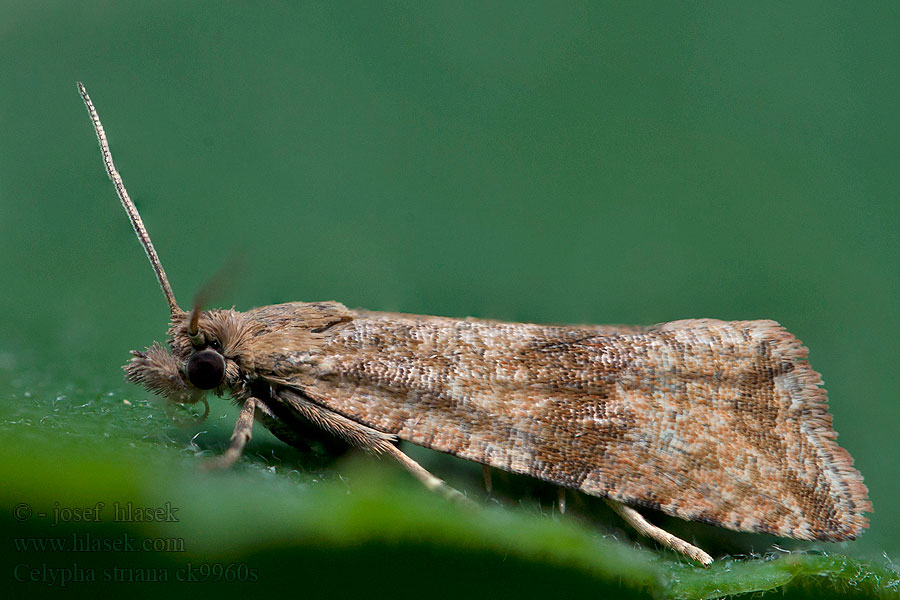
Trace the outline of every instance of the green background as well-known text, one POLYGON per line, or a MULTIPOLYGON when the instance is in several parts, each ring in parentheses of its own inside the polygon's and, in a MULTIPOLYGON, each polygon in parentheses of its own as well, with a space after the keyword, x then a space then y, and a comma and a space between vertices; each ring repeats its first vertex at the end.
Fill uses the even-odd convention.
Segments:
MULTIPOLYGON (((236 411, 215 398, 210 422, 186 431, 169 424, 148 394, 121 381, 127 351, 164 338, 167 308, 106 176, 75 81, 84 81, 103 119, 118 167, 143 216, 182 306, 235 255, 242 263, 219 302, 239 309, 292 300, 339 300, 349 307, 534 322, 647 324, 684 318, 775 319, 803 340, 826 384, 836 429, 866 480, 875 509, 869 530, 856 543, 812 544, 665 521, 721 556, 803 549, 840 553, 890 567, 900 554, 899 330, 900 318, 900 5, 894 2, 808 5, 557 3, 201 3, 3 2, 0 12, 0 418, 4 519, 17 503, 77 506, 129 497, 142 506, 175 500, 186 516, 175 529, 199 558, 226 547, 264 569, 251 594, 282 584, 308 592, 346 585, 354 572, 393 595, 426 589, 490 595, 495 588, 545 596, 570 588, 653 590, 660 553, 670 580, 677 561, 642 540, 646 553, 631 554, 634 537, 600 504, 586 503, 582 516, 559 519, 552 511, 553 492, 510 477, 503 506, 474 516, 431 499, 392 466, 359 457, 337 459, 289 451, 258 428, 247 457, 233 474, 197 475, 193 452, 216 453, 226 444, 236 411)), ((482 498, 478 470, 423 451, 415 456, 473 497, 482 498)), ((11 564, 71 562, 70 556, 16 552, 8 549, 0 579, 10 580, 11 564)), ((14 526, 21 535, 53 535, 35 520, 14 526)), ((125 562, 173 565, 185 561, 155 554, 125 562)), ((116 557, 78 556, 110 565, 116 557)))

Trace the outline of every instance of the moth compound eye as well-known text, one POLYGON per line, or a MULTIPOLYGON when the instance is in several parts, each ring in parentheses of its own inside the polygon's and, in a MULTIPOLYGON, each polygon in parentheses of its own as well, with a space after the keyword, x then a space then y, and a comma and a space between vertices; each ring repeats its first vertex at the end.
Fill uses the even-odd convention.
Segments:
POLYGON ((219 386, 224 378, 225 372, 225 360, 219 353, 214 350, 208 348, 192 354, 187 363, 187 375, 192 385, 203 390, 208 390, 219 386))

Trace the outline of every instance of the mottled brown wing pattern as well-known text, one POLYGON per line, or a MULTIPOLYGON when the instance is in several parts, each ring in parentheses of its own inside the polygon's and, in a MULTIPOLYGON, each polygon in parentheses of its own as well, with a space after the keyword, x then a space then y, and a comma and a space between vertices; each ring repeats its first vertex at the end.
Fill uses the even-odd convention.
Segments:
POLYGON ((835 540, 852 538, 866 526, 867 492, 849 454, 835 443, 820 377, 806 362, 806 348, 774 321, 684 320, 649 328, 565 327, 361 312, 355 320, 335 327, 326 341, 312 350, 273 357, 272 381, 292 387, 329 409, 412 443, 615 500, 655 508, 676 516, 745 531, 766 532, 793 538, 835 540))

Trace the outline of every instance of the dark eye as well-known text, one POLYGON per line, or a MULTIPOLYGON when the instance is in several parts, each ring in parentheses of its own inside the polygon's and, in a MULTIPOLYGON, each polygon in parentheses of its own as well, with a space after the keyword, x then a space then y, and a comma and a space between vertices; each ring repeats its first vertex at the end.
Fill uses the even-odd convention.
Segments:
POLYGON ((207 390, 219 386, 224 378, 225 372, 225 360, 219 353, 214 350, 207 348, 192 355, 188 361, 187 366, 187 375, 192 385, 200 389, 207 390))

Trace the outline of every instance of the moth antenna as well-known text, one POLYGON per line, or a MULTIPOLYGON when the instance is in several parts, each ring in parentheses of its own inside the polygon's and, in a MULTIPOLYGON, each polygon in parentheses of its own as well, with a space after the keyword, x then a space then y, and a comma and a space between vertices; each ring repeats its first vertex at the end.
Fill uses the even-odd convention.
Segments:
POLYGON ((82 82, 77 82, 77 87, 91 118, 100 146, 102 155, 107 173, 113 183, 119 198, 130 220, 136 234, 145 251, 155 272, 157 279, 169 305, 170 313, 173 317, 182 312, 178 306, 165 272, 139 214, 128 194, 121 177, 115 167, 105 132, 95 108, 82 82))

